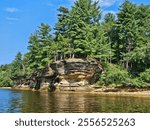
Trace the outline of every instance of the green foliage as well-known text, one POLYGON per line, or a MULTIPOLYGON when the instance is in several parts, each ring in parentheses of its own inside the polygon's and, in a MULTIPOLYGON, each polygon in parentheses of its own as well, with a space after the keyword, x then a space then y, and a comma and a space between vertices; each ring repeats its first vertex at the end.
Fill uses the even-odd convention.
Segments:
POLYGON ((138 77, 136 78, 132 78, 128 81, 129 82, 124 85, 132 87, 140 88, 144 87, 145 84, 140 81, 138 77))
POLYGON ((102 75, 99 82, 107 85, 111 84, 120 85, 127 85, 137 87, 142 87, 149 86, 150 78, 150 70, 149 72, 150 60, 150 6, 146 5, 137 5, 127 0, 119 7, 119 12, 115 15, 111 13, 107 13, 104 18, 104 20, 101 20, 101 10, 98 1, 96 2, 92 0, 76 0, 73 6, 69 9, 61 6, 58 10, 59 12, 58 17, 58 21, 55 26, 54 31, 55 29, 54 35, 50 34, 51 30, 50 25, 42 23, 34 33, 30 35, 29 40, 28 51, 24 56, 19 52, 16 56, 12 63, 8 65, 4 65, 0 66, 0 86, 11 86, 12 84, 11 78, 20 76, 29 77, 32 75, 41 73, 44 69, 48 67, 51 62, 68 58, 93 58, 105 64, 103 67, 105 71, 102 75))
POLYGON ((12 72, 11 77, 21 76, 25 74, 25 69, 23 61, 23 55, 19 52, 18 52, 14 60, 11 65, 12 67, 11 66, 11 70, 13 73, 12 72))
POLYGON ((115 51, 113 47, 114 42, 113 40, 114 34, 115 30, 114 32, 114 27, 116 23, 114 22, 116 22, 115 19, 115 15, 111 13, 107 13, 104 18, 104 21, 102 23, 102 30, 105 32, 103 33, 106 40, 105 41, 105 45, 108 46, 104 49, 108 51, 106 53, 107 57, 108 60, 106 61, 109 61, 110 64, 114 58, 114 51, 115 51))
POLYGON ((13 84, 13 82, 7 74, 6 72, 1 72, 0 75, 0 87, 11 87, 13 84))
POLYGON ((119 9, 118 18, 116 22, 114 34, 116 34, 114 38, 114 43, 115 55, 118 63, 120 63, 121 62, 123 66, 124 66, 133 74, 137 75, 150 65, 149 63, 150 47, 150 28, 149 30, 150 22, 150 7, 145 5, 140 5, 138 6, 126 0, 120 7, 119 9))
POLYGON ((29 44, 28 48, 29 50, 28 54, 29 64, 29 68, 36 72, 38 72, 42 70, 47 67, 47 66, 51 61, 51 53, 54 51, 51 51, 51 47, 52 43, 53 43, 51 34, 50 33, 51 30, 49 25, 45 24, 42 23, 38 28, 39 28, 35 33, 30 36, 29 40, 29 44))
POLYGON ((113 23, 111 24, 115 23, 115 15, 111 13, 107 13, 104 18, 104 22, 107 23, 113 23))
POLYGON ((11 79, 11 74, 10 70, 11 66, 9 65, 1 65, 0 68, 0 87, 11 87, 13 85, 13 81, 11 79))
POLYGON ((150 69, 146 69, 144 72, 140 73, 140 80, 142 80, 142 81, 150 84, 150 69))
MULTIPOLYGON (((99 27, 97 26, 101 23, 99 23, 101 14, 100 8, 98 4, 98 2, 94 2, 91 0, 79 0, 75 2, 71 10, 68 10, 68 9, 64 7, 60 7, 58 10, 60 11, 60 14, 58 16, 58 22, 55 27, 56 33, 56 39, 55 39, 58 45, 58 48, 61 48, 61 53, 59 50, 58 54, 59 55, 62 57, 61 55, 65 55, 65 56, 70 58, 73 57, 82 58, 91 57, 93 56, 93 52, 92 47, 96 45, 94 44, 99 44, 101 40, 98 39, 96 39, 100 41, 95 41, 96 37, 98 36, 97 34, 99 27), (66 52, 65 54, 63 53, 66 52)), ((100 35, 103 36, 103 35, 104 34, 100 35)))
POLYGON ((127 70, 124 69, 117 65, 107 63, 107 64, 104 65, 105 70, 104 71, 100 78, 100 79, 99 83, 108 85, 110 84, 123 85, 124 83, 129 81, 130 77, 127 71, 127 70))
POLYGON ((120 12, 118 14, 118 18, 116 26, 118 35, 118 40, 116 44, 119 44, 117 45, 116 46, 116 51, 118 51, 117 55, 118 59, 120 59, 122 63, 123 62, 126 69, 129 69, 129 58, 130 58, 128 54, 135 48, 136 44, 135 40, 136 40, 138 28, 136 16, 137 9, 136 5, 132 3, 127 0, 121 5, 120 10, 120 12))

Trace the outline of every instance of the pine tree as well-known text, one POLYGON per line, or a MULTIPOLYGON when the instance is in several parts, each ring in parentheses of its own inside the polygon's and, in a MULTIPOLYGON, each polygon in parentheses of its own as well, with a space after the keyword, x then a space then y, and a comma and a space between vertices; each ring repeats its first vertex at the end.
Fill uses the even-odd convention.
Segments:
POLYGON ((105 37, 107 38, 107 41, 106 41, 109 45, 109 50, 111 51, 108 52, 109 56, 109 62, 111 63, 113 59, 114 53, 113 44, 114 46, 114 39, 113 41, 114 37, 115 33, 114 34, 115 30, 115 23, 116 25, 115 15, 111 13, 107 13, 104 17, 104 21, 102 22, 102 26, 105 33, 105 37))
MULTIPOLYGON (((94 2, 91 0, 77 0, 71 10, 66 9, 68 8, 60 7, 59 9, 60 13, 58 16, 58 22, 55 27, 56 33, 56 41, 59 49, 60 48, 64 48, 66 49, 60 51, 65 51, 65 54, 62 55, 68 55, 68 57, 72 58, 74 57, 85 58, 90 55, 91 55, 91 47, 93 43, 92 42, 95 37, 94 34, 95 28, 99 23, 101 13, 100 8, 98 4, 98 2, 94 2)), ((63 53, 59 51, 58 53, 60 53, 59 55, 63 53)))
POLYGON ((70 43, 69 37, 67 33, 67 31, 69 27, 69 23, 70 13, 69 9, 61 6, 58 10, 60 13, 58 15, 58 22, 56 24, 54 29, 56 30, 55 35, 56 35, 55 38, 55 48, 54 48, 56 53, 55 54, 54 53, 55 57, 54 59, 56 60, 60 58, 61 59, 67 57, 71 57, 72 50, 71 45, 71 41, 70 43))
POLYGON ((132 68, 134 72, 134 73, 138 74, 139 72, 143 71, 147 68, 149 68, 150 64, 150 33, 150 7, 146 5, 141 5, 137 7, 138 9, 138 10, 135 15, 136 15, 137 20, 137 24, 138 28, 136 40, 136 46, 132 51, 130 54, 130 60, 132 63, 133 68, 132 66, 132 68))
POLYGON ((36 72, 38 72, 42 70, 47 67, 52 60, 52 46, 53 42, 52 37, 50 33, 51 29, 50 29, 49 25, 45 24, 42 23, 38 28, 39 28, 35 33, 30 36, 29 41, 29 47, 28 45, 29 52, 28 54, 29 58, 29 62, 30 68, 34 70, 36 72))
POLYGON ((12 77, 20 76, 24 76, 25 72, 25 67, 23 61, 23 56, 21 52, 18 52, 13 62, 12 61, 12 66, 11 70, 13 73, 12 72, 12 77))
POLYGON ((118 51, 117 54, 118 59, 123 63, 127 70, 130 66, 131 65, 129 61, 130 61, 130 59, 129 55, 131 51, 135 48, 136 44, 136 37, 138 29, 136 17, 137 8, 135 4, 133 4, 127 0, 121 5, 120 10, 120 12, 118 14, 118 18, 116 27, 117 29, 118 38, 117 40, 116 51, 118 51))
POLYGON ((72 8, 72 9, 70 13, 70 21, 69 25, 68 34, 71 39, 72 46, 74 55, 77 57, 86 57, 89 55, 91 55, 91 47, 93 43, 92 42, 95 37, 94 36, 95 26, 99 24, 99 22, 101 14, 100 8, 98 4, 98 2, 94 2, 91 0, 77 0, 72 8))

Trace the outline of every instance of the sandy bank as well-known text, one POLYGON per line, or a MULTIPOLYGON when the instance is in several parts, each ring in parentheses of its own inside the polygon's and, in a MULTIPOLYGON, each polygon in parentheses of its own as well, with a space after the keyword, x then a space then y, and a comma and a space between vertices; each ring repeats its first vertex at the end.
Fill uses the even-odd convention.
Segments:
POLYGON ((0 89, 13 89, 10 87, 0 87, 0 89))
MULTIPOLYGON (((100 89, 92 91, 87 92, 81 91, 57 91, 52 93, 65 93, 63 94, 68 93, 81 93, 98 95, 107 96, 125 96, 140 97, 150 97, 150 90, 146 89, 125 89, 127 88, 119 89, 112 88, 109 88, 105 89, 100 89)), ((0 89, 6 89, 13 90, 28 91, 38 91, 36 90, 31 89, 33 88, 26 87, 20 88, 22 87, 1 87, 0 89)), ((44 90, 43 92, 45 92, 44 90)))
POLYGON ((150 91, 145 91, 131 92, 122 91, 120 92, 90 92, 90 93, 99 95, 110 96, 126 96, 139 97, 150 97, 150 91))
POLYGON ((55 93, 81 93, 90 94, 104 96, 125 96, 140 97, 150 97, 150 90, 146 89, 131 89, 123 88, 119 89, 113 88, 109 88, 105 89, 100 89, 92 91, 87 92, 81 91, 82 92, 78 91, 60 91, 55 93))

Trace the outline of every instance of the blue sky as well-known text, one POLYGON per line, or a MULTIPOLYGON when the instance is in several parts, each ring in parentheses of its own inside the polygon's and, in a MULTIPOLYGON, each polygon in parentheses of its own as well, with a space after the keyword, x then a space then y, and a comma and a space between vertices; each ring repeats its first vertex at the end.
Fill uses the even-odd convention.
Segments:
MULTIPOLYGON (((76 0, 0 0, 0 64, 6 64, 11 63, 11 62, 14 58, 17 52, 22 52, 23 54, 27 52, 28 40, 29 37, 31 33, 32 33, 36 30, 38 25, 40 25, 40 23, 47 23, 53 28, 55 24, 57 21, 57 10, 59 6, 64 6, 70 8, 73 3, 76 0)), ((102 8, 103 14, 105 14, 108 12, 116 13, 118 9, 118 7, 122 2, 124 0, 100 0, 100 4, 102 8)), ((139 4, 143 3, 145 4, 149 4, 150 6, 150 0, 130 0, 133 2, 139 4)))

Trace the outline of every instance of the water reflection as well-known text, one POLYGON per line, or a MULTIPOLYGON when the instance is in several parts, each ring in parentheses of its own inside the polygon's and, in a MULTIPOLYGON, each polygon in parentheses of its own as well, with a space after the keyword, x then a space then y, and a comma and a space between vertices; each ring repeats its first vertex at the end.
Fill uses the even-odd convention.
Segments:
POLYGON ((21 92, 6 90, 0 90, 0 112, 20 112, 21 110, 22 97, 22 93, 21 92))
POLYGON ((62 94, 56 93, 41 93, 39 92, 21 91, 0 90, 0 112, 53 112, 51 113, 58 112, 87 112, 85 113, 92 112, 150 112, 150 98, 129 97, 115 96, 105 96, 90 94, 80 93, 60 93, 62 94))

